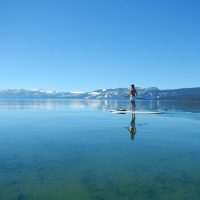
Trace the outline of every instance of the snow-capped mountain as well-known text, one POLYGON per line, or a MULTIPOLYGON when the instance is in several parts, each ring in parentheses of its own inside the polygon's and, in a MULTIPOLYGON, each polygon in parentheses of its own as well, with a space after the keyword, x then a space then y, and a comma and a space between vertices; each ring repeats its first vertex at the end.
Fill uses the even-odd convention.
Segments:
MULTIPOLYGON (((181 89, 165 90, 161 90, 155 87, 151 87, 149 88, 137 88, 137 92, 138 94, 137 98, 143 100, 200 100, 200 88, 185 88, 181 89)), ((97 90, 92 92, 88 94, 85 98, 92 99, 128 99, 128 89, 126 88, 115 88, 117 89, 97 90)))
MULTIPOLYGON (((101 89, 90 92, 58 92, 53 90, 49 91, 42 90, 38 89, 28 90, 22 89, 16 88, 18 89, 1 89, 0 92, 0 98, 13 98, 36 99, 127 99, 128 101, 128 88, 123 88, 105 89, 101 89)), ((138 99, 149 100, 200 100, 200 87, 198 88, 185 88, 181 89, 165 90, 161 90, 155 87, 151 87, 149 88, 136 88, 138 93, 138 99)))
POLYGON ((43 99, 41 98, 48 99, 59 99, 78 98, 84 98, 85 93, 71 92, 58 92, 53 90, 49 91, 42 90, 38 89, 28 90, 22 89, 16 88, 18 89, 1 89, 0 92, 0 98, 19 98, 36 99, 43 99))

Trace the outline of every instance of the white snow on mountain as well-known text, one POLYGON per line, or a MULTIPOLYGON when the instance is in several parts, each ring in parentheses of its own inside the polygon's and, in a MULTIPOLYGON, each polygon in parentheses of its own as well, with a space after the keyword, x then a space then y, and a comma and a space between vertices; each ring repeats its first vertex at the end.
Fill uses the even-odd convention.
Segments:
POLYGON ((76 94, 84 94, 86 92, 78 91, 73 91, 69 93, 76 94))
POLYGON ((90 94, 93 96, 96 96, 102 93, 97 92, 91 92, 90 94))

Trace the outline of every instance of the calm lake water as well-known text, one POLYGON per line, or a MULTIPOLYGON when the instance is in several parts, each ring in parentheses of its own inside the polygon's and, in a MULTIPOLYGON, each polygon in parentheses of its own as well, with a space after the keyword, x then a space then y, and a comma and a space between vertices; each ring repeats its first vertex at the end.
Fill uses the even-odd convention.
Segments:
POLYGON ((166 112, 163 114, 138 114, 134 115, 128 114, 122 115, 109 113, 111 109, 123 108, 130 109, 129 101, 46 100, 0 100, 0 200, 113 200, 200 200, 200 102, 187 102, 165 101, 156 102, 142 101, 137 102, 137 110, 153 111, 157 110, 166 112))

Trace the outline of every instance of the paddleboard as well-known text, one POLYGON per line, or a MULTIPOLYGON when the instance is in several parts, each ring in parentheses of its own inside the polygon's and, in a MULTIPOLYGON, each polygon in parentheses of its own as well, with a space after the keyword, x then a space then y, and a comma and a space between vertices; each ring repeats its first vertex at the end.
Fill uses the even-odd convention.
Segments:
POLYGON ((159 111, 135 111, 121 110, 110 110, 111 113, 116 114, 124 114, 128 113, 139 114, 163 114, 163 112, 159 111))

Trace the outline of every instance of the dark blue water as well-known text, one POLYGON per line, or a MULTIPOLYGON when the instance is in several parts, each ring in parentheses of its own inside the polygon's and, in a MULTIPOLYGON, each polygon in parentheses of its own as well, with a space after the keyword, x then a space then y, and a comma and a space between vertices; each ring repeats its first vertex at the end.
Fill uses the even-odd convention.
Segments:
POLYGON ((157 110, 166 112, 160 115, 140 114, 133 115, 129 113, 125 115, 110 114, 109 109, 123 108, 130 109, 129 101, 95 101, 73 100, 0 100, 0 200, 90 200, 109 200, 113 199, 128 200, 200 200, 200 102, 183 102, 167 101, 155 102, 141 101, 137 102, 137 110, 153 111, 157 110))

